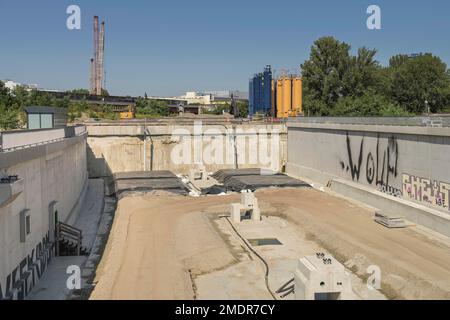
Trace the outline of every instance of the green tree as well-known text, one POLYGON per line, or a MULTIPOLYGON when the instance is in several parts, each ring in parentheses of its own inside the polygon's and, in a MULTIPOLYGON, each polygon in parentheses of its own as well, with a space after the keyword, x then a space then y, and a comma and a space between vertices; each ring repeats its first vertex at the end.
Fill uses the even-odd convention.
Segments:
POLYGON ((91 92, 87 89, 72 89, 74 90, 65 91, 68 93, 76 94, 89 95, 90 93, 91 92))
POLYGON ((248 109, 249 105, 248 101, 237 101, 237 105, 239 110, 240 116, 242 118, 247 118, 248 114, 248 109))
POLYGON ((411 115, 407 112, 406 112, 398 105, 389 100, 386 96, 379 94, 372 90, 368 90, 362 96, 349 96, 341 98, 336 105, 336 106, 332 111, 330 115, 333 116, 406 116, 411 115))
POLYGON ((396 55, 390 58, 389 63, 389 67, 392 69, 396 69, 400 67, 404 64, 410 59, 407 55, 401 54, 397 55, 396 55))
POLYGON ((167 102, 165 101, 153 100, 148 99, 138 98, 137 102, 136 103, 136 110, 137 114, 143 115, 154 116, 168 116, 170 112, 169 111, 169 107, 167 102))
POLYGON ((27 105, 42 106, 55 106, 56 102, 56 99, 52 97, 49 93, 35 90, 31 90, 28 97, 27 101, 27 105))
POLYGON ((400 64, 397 62, 391 65, 392 78, 391 89, 392 98, 409 112, 416 113, 422 113, 427 111, 425 101, 427 101, 431 112, 436 112, 445 108, 448 104, 450 79, 446 64, 438 57, 428 54, 402 60, 400 64))
POLYGON ((9 89, 5 87, 4 83, 0 81, 0 129, 5 130, 18 128, 20 125, 19 110, 20 110, 18 105, 14 98, 14 96, 10 93, 9 89))
POLYGON ((350 61, 349 68, 346 70, 344 80, 344 88, 345 88, 343 96, 362 96, 369 90, 376 88, 381 80, 382 75, 380 72, 381 67, 378 61, 375 60, 375 56, 377 52, 375 49, 368 49, 363 47, 358 50, 357 56, 351 56, 350 61))
POLYGON ((15 129, 19 128, 20 124, 19 112, 16 110, 12 110, 5 107, 4 105, 0 104, 0 129, 8 130, 11 129, 15 129))
POLYGON ((339 99, 345 94, 344 79, 349 77, 347 73, 351 62, 350 53, 349 55, 350 46, 331 37, 324 37, 317 40, 311 48, 310 58, 302 64, 304 93, 305 97, 305 108, 307 112, 320 115, 327 115, 339 99))

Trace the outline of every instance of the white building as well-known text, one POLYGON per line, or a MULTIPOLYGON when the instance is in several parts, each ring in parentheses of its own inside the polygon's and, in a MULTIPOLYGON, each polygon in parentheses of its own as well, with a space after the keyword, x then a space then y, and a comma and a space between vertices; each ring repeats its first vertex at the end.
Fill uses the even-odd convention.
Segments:
POLYGON ((235 99, 247 99, 248 97, 248 92, 246 92, 235 90, 234 91, 228 90, 221 90, 217 91, 205 91, 204 94, 208 94, 212 95, 213 98, 226 99, 230 99, 232 94, 235 99))
POLYGON ((183 96, 179 97, 180 99, 185 100, 186 100, 188 104, 193 104, 210 105, 213 100, 213 98, 211 94, 204 94, 196 92, 185 92, 187 93, 183 96))
POLYGON ((16 89, 17 86, 23 86, 28 91, 30 91, 34 89, 38 89, 38 85, 36 84, 23 84, 17 83, 11 80, 7 79, 8 80, 3 81, 6 88, 8 88, 11 92, 16 89))

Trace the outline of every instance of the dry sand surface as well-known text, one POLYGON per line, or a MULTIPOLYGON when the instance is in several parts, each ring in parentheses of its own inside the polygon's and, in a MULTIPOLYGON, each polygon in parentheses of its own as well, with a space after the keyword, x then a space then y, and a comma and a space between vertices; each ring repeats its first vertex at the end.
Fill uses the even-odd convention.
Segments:
MULTIPOLYGON (((96 286, 90 299, 196 299, 195 277, 235 267, 240 263, 239 256, 243 252, 237 252, 217 226, 216 219, 227 212, 230 203, 239 202, 239 195, 202 197, 196 198, 164 194, 150 194, 142 196, 127 197, 120 200, 106 250, 97 271, 96 286)), ((450 299, 450 243, 422 232, 417 232, 415 227, 393 230, 387 229, 373 222, 371 212, 347 201, 316 190, 302 189, 266 189, 256 193, 259 200, 263 215, 279 216, 287 220, 300 236, 328 251, 361 278, 367 277, 366 270, 369 265, 378 265, 382 272, 382 290, 389 298, 402 299, 450 299)))

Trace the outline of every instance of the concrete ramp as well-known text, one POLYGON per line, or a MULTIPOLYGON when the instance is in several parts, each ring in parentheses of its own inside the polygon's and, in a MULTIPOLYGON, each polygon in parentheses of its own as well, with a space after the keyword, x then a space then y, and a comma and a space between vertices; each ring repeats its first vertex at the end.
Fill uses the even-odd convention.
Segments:
POLYGON ((171 192, 177 194, 184 195, 188 195, 188 189, 176 175, 169 171, 151 171, 147 172, 120 172, 113 175, 113 184, 114 192, 119 199, 130 192, 148 192, 158 190, 171 192))

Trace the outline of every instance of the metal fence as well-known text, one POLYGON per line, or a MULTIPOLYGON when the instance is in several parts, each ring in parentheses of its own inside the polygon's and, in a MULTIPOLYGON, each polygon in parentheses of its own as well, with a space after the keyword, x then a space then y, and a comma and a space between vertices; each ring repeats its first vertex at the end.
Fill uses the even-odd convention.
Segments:
POLYGON ((326 124, 343 124, 366 125, 381 125, 404 126, 436 127, 450 127, 450 115, 441 115, 443 116, 401 117, 304 117, 290 118, 288 123, 306 123, 313 124, 311 123, 326 124))
POLYGON ((82 125, 77 126, 73 126, 60 128, 48 129, 28 130, 8 131, 0 133, 0 152, 6 152, 15 150, 49 143, 62 140, 68 138, 82 135, 86 133, 86 126, 82 125))

